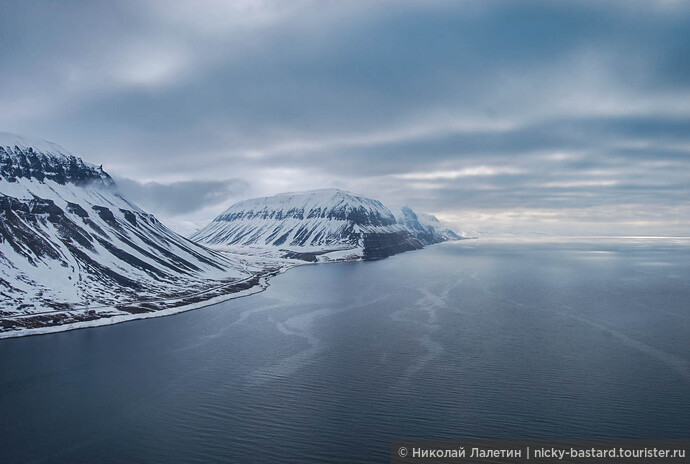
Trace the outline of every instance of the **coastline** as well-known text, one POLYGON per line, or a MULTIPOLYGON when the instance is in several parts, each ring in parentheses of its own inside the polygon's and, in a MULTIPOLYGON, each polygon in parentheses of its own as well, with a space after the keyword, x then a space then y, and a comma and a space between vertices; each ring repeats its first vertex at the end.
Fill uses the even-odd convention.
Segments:
MULTIPOLYGON (((270 278, 283 273, 302 264, 301 263, 277 269, 273 271, 255 275, 251 278, 258 277, 258 282, 250 287, 236 292, 228 293, 181 305, 152 311, 126 314, 115 314, 94 319, 49 326, 11 330, 0 332, 0 340, 56 333, 111 325, 145 319, 170 316, 218 304, 234 299, 250 296, 264 291, 270 286, 270 278)), ((104 312, 124 312, 116 306, 100 308, 104 312)), ((77 311, 85 312, 89 309, 82 309, 77 311)), ((184 296, 175 300, 185 300, 184 296)), ((148 304, 152 302, 144 302, 141 304, 148 304)), ((67 313, 70 311, 63 311, 59 313, 67 313)))
MULTIPOLYGON (((267 289, 270 284, 270 278, 283 273, 295 267, 312 264, 327 264, 361 260, 361 256, 352 254, 353 249, 343 250, 323 250, 324 258, 313 261, 305 260, 284 262, 274 267, 267 267, 238 282, 232 282, 197 293, 165 300, 126 302, 119 305, 101 306, 60 311, 59 310, 33 314, 14 316, 21 318, 42 317, 48 314, 59 316, 79 313, 85 316, 90 311, 96 310, 104 316, 84 320, 59 324, 28 328, 12 329, 0 331, 0 340, 57 333, 105 326, 146 319, 170 316, 218 304, 234 299, 246 297, 262 292, 267 289), (257 278, 256 284, 241 290, 213 295, 231 286, 240 286, 257 278), (163 305, 160 309, 150 310, 151 305, 163 305), (334 259, 329 259, 325 256, 330 253, 335 254, 334 259), (184 304, 178 304, 186 300, 197 300, 184 304)), ((9 317, 0 317, 0 321, 4 320, 13 320, 9 317)))
MULTIPOLYGON (((41 335, 106 326, 145 319, 170 316, 214 305, 235 299, 250 296, 264 291, 270 286, 270 278, 276 276, 296 267, 305 265, 332 264, 345 262, 362 261, 361 256, 352 255, 352 249, 325 252, 322 259, 314 261, 301 261, 285 263, 277 267, 269 267, 255 273, 250 277, 237 282, 233 282, 198 293, 166 300, 128 302, 116 305, 86 308, 61 311, 53 311, 31 315, 22 315, 18 317, 39 317, 49 314, 62 315, 80 313, 85 314, 96 309, 104 316, 91 319, 46 326, 5 330, 0 332, 0 341, 7 339, 41 335), (211 296, 229 287, 239 286, 257 278, 256 284, 244 289, 228 293, 223 293, 211 296), (150 310, 151 305, 163 305, 160 309, 150 310), (178 304, 186 300, 195 300, 185 304, 178 304), (334 259, 328 259, 327 254, 332 254, 334 259)), ((436 243, 425 247, 439 245, 442 243, 436 243)), ((12 317, 1 318, 0 319, 12 320, 12 317)))

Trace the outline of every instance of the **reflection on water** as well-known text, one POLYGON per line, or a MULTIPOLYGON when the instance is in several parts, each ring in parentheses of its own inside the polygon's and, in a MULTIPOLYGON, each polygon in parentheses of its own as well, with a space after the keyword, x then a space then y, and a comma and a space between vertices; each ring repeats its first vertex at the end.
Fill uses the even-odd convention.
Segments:
POLYGON ((437 246, 376 262, 305 266, 275 278, 265 293, 176 316, 53 335, 0 341, 0 410, 1 462, 387 462, 391 437, 645 437, 690 438, 690 284, 690 243, 685 239, 600 238, 563 240, 527 239, 465 241, 437 246))

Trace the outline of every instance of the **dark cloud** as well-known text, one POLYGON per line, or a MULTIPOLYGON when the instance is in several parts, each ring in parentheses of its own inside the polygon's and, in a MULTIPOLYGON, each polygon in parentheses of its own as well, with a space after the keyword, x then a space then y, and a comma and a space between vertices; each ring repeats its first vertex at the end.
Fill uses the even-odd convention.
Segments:
POLYGON ((0 51, 7 66, 0 76, 1 128, 54 140, 121 177, 126 192, 152 212, 206 222, 234 197, 270 194, 280 191, 335 186, 414 205, 471 227, 511 230, 531 219, 534 230, 570 231, 575 224, 622 233, 685 233, 690 225, 686 204, 690 178, 690 3, 670 0, 646 1, 612 0, 572 2, 534 1, 336 2, 264 0, 181 2, 57 2, 28 0, 0 6, 0 51), (227 178, 241 178, 244 184, 228 183, 227 178))
POLYGON ((177 216, 193 212, 203 207, 213 206, 225 202, 229 199, 236 198, 247 190, 248 186, 246 182, 236 179, 221 181, 182 181, 165 184, 154 182, 148 182, 142 183, 128 178, 115 178, 120 193, 127 198, 146 209, 160 212, 167 216, 177 216))

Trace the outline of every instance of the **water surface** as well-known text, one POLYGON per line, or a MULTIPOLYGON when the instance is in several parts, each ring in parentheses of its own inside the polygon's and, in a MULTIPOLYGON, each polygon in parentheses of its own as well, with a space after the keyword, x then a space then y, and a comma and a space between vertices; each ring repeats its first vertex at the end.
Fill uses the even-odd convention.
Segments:
POLYGON ((0 341, 0 462, 75 463, 170 462, 387 462, 391 437, 455 438, 460 437, 544 438, 616 437, 637 438, 690 438, 690 246, 686 240, 658 239, 484 240, 439 245, 375 262, 302 266, 274 279, 265 293, 174 316, 50 335, 0 341))

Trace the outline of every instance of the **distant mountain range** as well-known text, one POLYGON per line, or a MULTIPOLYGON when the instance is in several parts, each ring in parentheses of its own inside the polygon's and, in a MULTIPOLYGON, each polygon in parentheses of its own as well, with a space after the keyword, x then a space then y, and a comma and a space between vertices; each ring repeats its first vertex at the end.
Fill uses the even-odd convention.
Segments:
POLYGON ((192 240, 211 246, 244 246, 278 248, 285 251, 285 255, 316 261, 320 255, 334 259, 343 258, 375 259, 445 241, 461 239, 453 231, 443 228, 434 216, 421 217, 409 208, 405 207, 394 213, 378 201, 337 189, 325 189, 303 192, 288 193, 242 201, 234 204, 205 227, 191 236, 192 240))
POLYGON ((189 239, 174 232, 120 194, 114 181, 102 168, 88 163, 57 145, 0 132, 0 337, 102 324, 159 314, 167 314, 198 306, 205 301, 217 301, 238 292, 258 291, 266 285, 266 277, 304 261, 329 261, 379 258, 460 237, 444 227, 432 216, 418 215, 408 208, 391 211, 377 201, 339 190, 323 190, 279 195, 238 202, 189 239))

